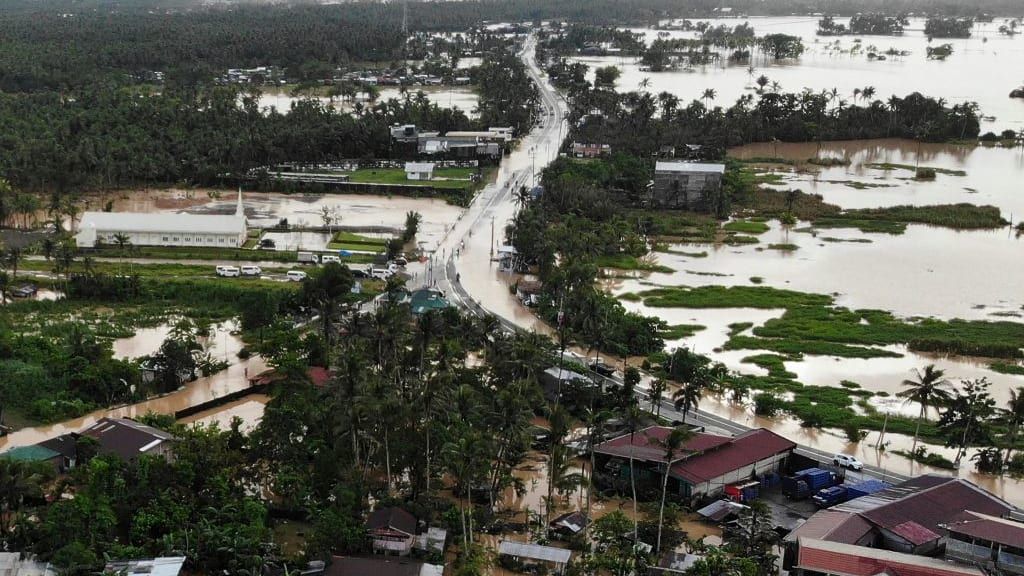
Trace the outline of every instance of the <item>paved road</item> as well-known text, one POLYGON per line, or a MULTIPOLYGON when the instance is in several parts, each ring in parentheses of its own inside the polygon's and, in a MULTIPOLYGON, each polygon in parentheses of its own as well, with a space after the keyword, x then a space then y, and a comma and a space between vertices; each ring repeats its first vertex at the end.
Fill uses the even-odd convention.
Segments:
MULTIPOLYGON (((507 208, 514 202, 512 191, 529 180, 533 170, 542 170, 547 162, 537 165, 533 161, 527 169, 514 169, 498 177, 498 181, 484 190, 440 244, 438 250, 442 256, 431 261, 439 288, 446 291, 451 301, 478 314, 491 314, 509 331, 537 329, 535 318, 527 321, 497 312, 501 300, 509 300, 508 292, 493 289, 472 290, 472 286, 459 281, 460 277, 479 272, 467 268, 466 262, 455 254, 457 249, 465 249, 467 241, 473 241, 471 230, 480 230, 485 218, 496 213, 504 205, 504 213, 514 213, 507 208)), ((534 152, 530 159, 534 161, 541 147, 555 152, 546 156, 548 162, 555 158, 561 143, 561 131, 568 108, 543 76, 534 61, 534 41, 531 37, 520 54, 531 77, 539 88, 542 104, 545 110, 544 123, 522 141, 521 149, 529 147, 534 152)), ((751 429, 747 426, 707 412, 692 411, 687 415, 686 423, 715 428, 734 435, 751 429)), ((908 478, 873 466, 866 466, 862 473, 849 472, 848 477, 855 481, 861 478, 876 478, 891 482, 898 482, 908 478)), ((831 463, 834 455, 810 446, 798 446, 797 453, 823 463, 831 463)), ((671 420, 683 421, 683 414, 675 409, 671 402, 662 400, 660 414, 671 420)), ((639 389, 637 393, 639 400, 649 405, 646 390, 639 389)), ((470 266, 479 265, 477 258, 470 266)), ((621 379, 615 377, 615 381, 621 385, 621 379)), ((648 375, 644 381, 651 381, 648 375)))

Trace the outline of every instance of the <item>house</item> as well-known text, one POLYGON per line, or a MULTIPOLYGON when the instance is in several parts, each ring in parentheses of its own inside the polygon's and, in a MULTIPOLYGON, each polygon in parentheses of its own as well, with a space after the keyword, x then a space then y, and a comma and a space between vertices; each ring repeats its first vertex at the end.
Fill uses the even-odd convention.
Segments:
POLYGON ((549 567, 557 574, 562 574, 570 561, 572 553, 570 550, 507 540, 502 540, 499 545, 499 556, 507 557, 518 563, 533 564, 539 564, 549 567))
POLYGON ((425 162, 407 162, 405 165, 406 180, 431 180, 433 177, 433 172, 435 167, 435 163, 425 162))
POLYGON ((665 553, 661 558, 657 567, 650 567, 647 572, 652 576, 673 576, 686 574, 698 561, 703 559, 704 557, 700 555, 689 553, 680 553, 671 551, 665 553))
POLYGON ((945 551, 945 559, 969 564, 984 566, 998 573, 1024 575, 1024 523, 1005 518, 967 511, 954 520, 944 526, 947 532, 945 551))
POLYGON ((414 544, 415 549, 428 553, 443 554, 445 549, 447 537, 447 531, 439 527, 430 527, 426 532, 416 537, 414 544))
POLYGON ((629 478, 629 461, 639 462, 635 475, 639 481, 661 485, 665 466, 669 466, 668 491, 678 497, 691 500, 710 498, 722 494, 727 485, 758 478, 781 470, 797 444, 766 429, 754 429, 733 437, 704 433, 696 433, 680 447, 677 454, 670 462, 662 445, 673 428, 658 426, 652 426, 631 434, 626 434, 597 445, 594 449, 595 454, 600 455, 605 470, 613 477, 629 478))
POLYGON ((724 164, 699 163, 675 161, 660 161, 656 163, 653 183, 648 200, 649 206, 657 208, 686 209, 708 209, 709 200, 720 191, 725 168, 724 164))
POLYGON ((541 296, 543 292, 543 286, 540 281, 532 280, 519 280, 516 284, 516 298, 524 305, 530 307, 539 305, 541 296))
POLYGON ((149 559, 118 561, 107 562, 103 574, 131 576, 137 575, 156 576, 178 576, 187 558, 183 557, 161 557, 149 559))
POLYGON ((786 536, 787 557, 795 557, 799 541, 803 538, 888 550, 908 554, 933 555, 945 545, 947 527, 961 519, 965 511, 996 517, 1004 516, 1014 509, 1009 503, 963 479, 929 474, 910 479, 885 490, 857 498, 818 512, 786 536))
POLYGON ((9 450, 0 455, 0 458, 14 462, 46 463, 51 465, 55 471, 60 472, 62 467, 63 459, 62 455, 58 452, 37 444, 33 445, 16 447, 9 450))
POLYGON ((799 538, 799 554, 794 567, 789 573, 797 576, 985 576, 984 572, 977 568, 956 564, 939 559, 894 552, 808 538, 799 538))
POLYGON ((416 520, 411 514, 400 508, 394 507, 386 507, 373 511, 367 520, 366 528, 371 539, 374 552, 378 553, 405 556, 411 552, 416 534, 416 520))
POLYGON ((444 292, 433 288, 423 288, 410 293, 409 302, 413 314, 420 315, 433 310, 441 310, 452 306, 444 297, 444 292))
POLYGON ((75 238, 78 248, 92 248, 102 244, 114 244, 123 234, 131 245, 140 246, 241 247, 247 239, 247 226, 240 190, 239 192, 235 213, 230 215, 209 214, 105 212, 85 212, 79 224, 79 231, 75 238))
POLYGON ((577 158, 594 158, 611 154, 611 147, 607 144, 594 144, 574 142, 572 144, 572 155, 577 158))
POLYGON ((501 138, 506 142, 508 142, 512 140, 514 136, 514 127, 489 127, 487 131, 501 138))
POLYGON ((173 457, 172 447, 176 437, 168 433, 153 427, 145 425, 127 418, 111 418, 103 417, 95 424, 81 431, 80 435, 95 439, 99 445, 99 453, 114 454, 128 462, 134 461, 141 455, 173 457))
POLYGON ((404 143, 416 143, 421 133, 418 127, 413 124, 408 124, 406 125, 396 125, 391 127, 390 132, 391 137, 395 142, 404 143))
POLYGON ((559 367, 550 367, 542 372, 539 376, 539 380, 546 398, 552 400, 559 397, 563 389, 572 385, 580 386, 584 388, 596 388, 597 386, 591 378, 568 369, 559 367))
POLYGON ((363 558, 334 556, 330 564, 324 572, 324 576, 442 576, 443 566, 428 564, 403 558, 363 558))
POLYGON ((549 533, 556 537, 566 538, 574 536, 582 532, 590 522, 586 514, 579 511, 575 511, 562 514, 549 523, 549 533))

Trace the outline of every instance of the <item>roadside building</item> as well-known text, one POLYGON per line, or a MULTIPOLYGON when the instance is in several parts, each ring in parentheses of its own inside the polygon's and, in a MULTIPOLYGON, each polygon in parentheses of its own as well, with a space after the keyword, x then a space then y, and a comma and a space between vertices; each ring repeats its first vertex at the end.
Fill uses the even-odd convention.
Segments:
POLYGON ((37 561, 30 555, 19 552, 0 552, 0 576, 57 576, 58 572, 56 568, 47 563, 37 561))
POLYGON ((404 167, 407 180, 418 180, 428 181, 433 178, 433 172, 435 167, 435 163, 425 162, 407 162, 404 167))
POLYGON ((173 450, 174 436, 162 430, 148 426, 127 418, 110 418, 104 417, 93 425, 81 431, 80 435, 95 439, 99 446, 99 453, 115 454, 127 462, 135 461, 141 455, 173 457, 173 450))
POLYGON ((552 537, 559 538, 570 538, 582 532, 590 522, 586 514, 580 511, 574 511, 565 513, 557 517, 549 523, 549 533, 552 537))
POLYGON ((595 158, 612 154, 611 153, 611 147, 607 144, 598 144, 573 142, 571 148, 573 156, 577 158, 595 158))
POLYGON ((724 164, 699 163, 675 161, 658 161, 655 167, 654 179, 648 202, 651 207, 659 208, 705 210, 709 209, 709 201, 720 191, 725 168, 724 164))
POLYGON ((416 533, 416 519, 409 513, 401 508, 393 507, 379 508, 371 513, 366 523, 366 528, 372 542, 373 552, 388 555, 406 556, 412 551, 416 533))
POLYGON ((800 551, 796 563, 790 574, 799 576, 985 576, 985 572, 975 567, 956 564, 939 559, 851 545, 805 538, 800 538, 800 551))
POLYGON ((1007 518, 1003 518, 974 512, 964 512, 955 520, 945 525, 947 536, 945 548, 945 559, 954 561, 983 566, 997 573, 1007 574, 1024 575, 1024 523, 1007 518))
POLYGON ((431 288, 423 288, 411 292, 409 298, 409 303, 411 310, 414 315, 420 315, 428 312, 432 310, 441 310, 452 306, 445 298, 443 292, 437 289, 431 288))
POLYGON ((235 214, 230 215, 214 214, 103 212, 84 212, 75 238, 78 248, 92 248, 102 244, 114 245, 122 234, 133 246, 176 246, 234 248, 241 247, 247 239, 247 230, 241 192, 239 192, 235 214))
POLYGON ((907 554, 933 555, 941 551, 946 544, 946 534, 949 526, 962 519, 965 511, 993 517, 1002 517, 1014 510, 1012 505, 964 479, 929 474, 910 479, 885 490, 857 498, 818 512, 785 537, 787 558, 791 559, 797 556, 800 540, 809 539, 894 551, 907 554))
POLYGON ((668 491, 676 497, 693 501, 714 497, 722 494, 727 485, 743 482, 780 472, 797 444, 766 429, 754 429, 733 437, 697 432, 680 448, 676 456, 670 463, 662 444, 672 431, 670 427, 652 426, 632 434, 626 434, 597 445, 593 451, 601 457, 599 464, 607 481, 614 482, 629 478, 630 458, 636 467, 634 474, 638 482, 660 488, 665 466, 669 466, 668 491))
POLYGON ((129 576, 139 575, 154 576, 178 576, 187 558, 183 557, 161 557, 148 559, 113 561, 107 563, 104 570, 104 574, 109 574, 129 576))
POLYGON ((407 124, 405 125, 396 125, 391 127, 390 132, 391 137, 395 142, 404 143, 416 143, 421 133, 420 129, 414 124, 407 124))

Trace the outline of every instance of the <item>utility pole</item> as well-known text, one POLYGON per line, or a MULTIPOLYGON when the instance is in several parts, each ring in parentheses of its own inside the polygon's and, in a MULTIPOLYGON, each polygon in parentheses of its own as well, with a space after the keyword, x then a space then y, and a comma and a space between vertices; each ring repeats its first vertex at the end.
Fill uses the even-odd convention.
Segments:
POLYGON ((403 11, 402 28, 402 32, 406 39, 408 39, 408 2, 407 0, 403 2, 403 11))
POLYGON ((494 218, 492 215, 491 222, 491 228, 490 251, 490 255, 493 261, 494 251, 494 218))

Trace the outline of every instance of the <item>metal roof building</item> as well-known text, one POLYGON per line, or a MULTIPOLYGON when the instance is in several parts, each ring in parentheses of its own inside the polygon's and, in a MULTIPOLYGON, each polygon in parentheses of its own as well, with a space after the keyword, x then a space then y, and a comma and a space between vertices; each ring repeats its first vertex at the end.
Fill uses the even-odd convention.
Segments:
POLYGON ((247 226, 240 190, 235 214, 146 213, 122 212, 84 212, 75 239, 79 248, 91 248, 99 244, 115 245, 119 235, 126 236, 131 245, 143 246, 240 247, 245 243, 247 226))
POLYGON ((554 564, 558 573, 563 572, 571 557, 572 551, 565 549, 507 540, 502 540, 499 546, 499 555, 554 564))

